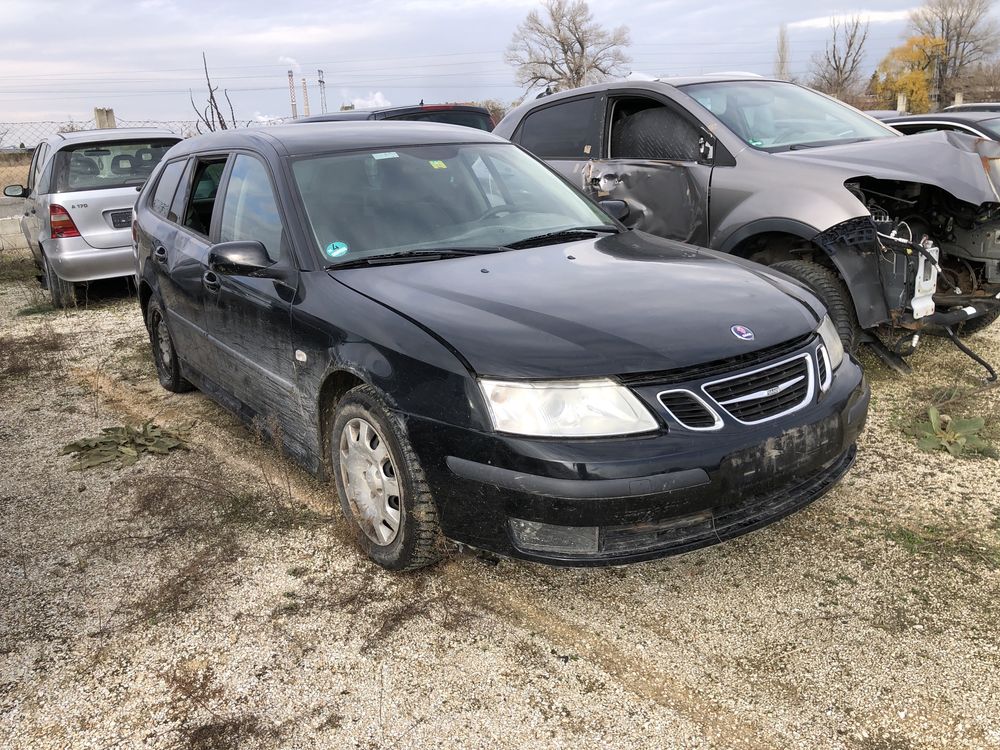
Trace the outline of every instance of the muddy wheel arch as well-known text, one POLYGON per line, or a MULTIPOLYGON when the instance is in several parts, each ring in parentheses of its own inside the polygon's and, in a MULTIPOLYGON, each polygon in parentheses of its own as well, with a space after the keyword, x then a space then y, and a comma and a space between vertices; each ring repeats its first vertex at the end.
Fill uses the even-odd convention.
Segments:
POLYGON ((889 321, 890 317, 880 280, 876 261, 873 255, 846 247, 832 253, 827 249, 833 239, 828 233, 834 230, 823 232, 811 226, 793 219, 773 218, 751 222, 732 234, 720 248, 725 252, 750 259, 754 249, 761 244, 765 245, 776 237, 796 239, 802 243, 801 251, 781 253, 769 262, 777 262, 805 257, 810 255, 835 269, 845 284, 855 308, 859 325, 863 328, 871 328, 889 321))

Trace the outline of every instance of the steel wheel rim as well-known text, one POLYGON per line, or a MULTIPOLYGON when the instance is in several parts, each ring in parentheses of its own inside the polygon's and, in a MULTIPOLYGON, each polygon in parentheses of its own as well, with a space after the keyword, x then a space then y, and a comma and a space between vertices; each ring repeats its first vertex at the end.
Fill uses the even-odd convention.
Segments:
POLYGON ((154 324, 156 352, 161 364, 165 368, 170 368, 172 360, 170 336, 166 326, 165 320, 162 315, 157 314, 155 318, 154 324))
POLYGON ((371 423, 361 418, 352 418, 344 427, 340 436, 339 454, 342 480, 346 499, 360 528, 371 541, 380 546, 388 546, 397 538, 401 523, 402 491, 396 467, 383 437, 371 423))

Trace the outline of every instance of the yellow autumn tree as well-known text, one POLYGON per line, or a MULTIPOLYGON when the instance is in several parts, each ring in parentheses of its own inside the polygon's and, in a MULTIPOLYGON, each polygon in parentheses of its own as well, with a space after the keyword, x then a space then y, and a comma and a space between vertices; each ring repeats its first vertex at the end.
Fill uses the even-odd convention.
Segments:
POLYGON ((927 36, 915 36, 907 39, 903 45, 893 48, 879 64, 876 73, 874 92, 883 103, 894 107, 898 93, 906 94, 909 112, 924 113, 930 108, 930 93, 936 61, 944 54, 946 45, 943 39, 927 36))

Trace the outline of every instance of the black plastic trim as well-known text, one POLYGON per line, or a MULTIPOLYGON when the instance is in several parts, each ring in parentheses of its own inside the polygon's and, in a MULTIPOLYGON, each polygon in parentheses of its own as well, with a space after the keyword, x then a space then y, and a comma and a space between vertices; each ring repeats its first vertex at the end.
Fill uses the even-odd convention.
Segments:
POLYGON ((708 484, 710 480, 708 475, 703 469, 689 469, 648 476, 616 479, 562 479, 533 475, 479 463, 448 455, 446 462, 449 469, 459 477, 524 493, 568 499, 587 499, 636 497, 693 488, 708 484))

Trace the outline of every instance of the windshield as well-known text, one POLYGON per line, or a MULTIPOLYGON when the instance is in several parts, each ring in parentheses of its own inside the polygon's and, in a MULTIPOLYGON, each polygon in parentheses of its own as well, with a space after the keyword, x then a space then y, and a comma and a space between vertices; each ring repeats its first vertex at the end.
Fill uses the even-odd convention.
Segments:
POLYGON ((509 143, 414 146, 298 158, 293 163, 293 172, 317 248, 329 262, 334 263, 423 249, 498 248, 544 233, 583 227, 614 224, 607 216, 532 157, 509 143))
POLYGON ((805 88, 789 83, 773 81, 727 81, 682 86, 684 92, 710 111, 750 146, 769 151, 780 151, 798 147, 819 146, 894 136, 898 134, 848 106, 805 88))
POLYGON ((64 192, 116 188, 143 184, 167 150, 175 144, 178 140, 146 140, 138 141, 106 141, 68 146, 57 152, 54 162, 55 192, 64 192))

